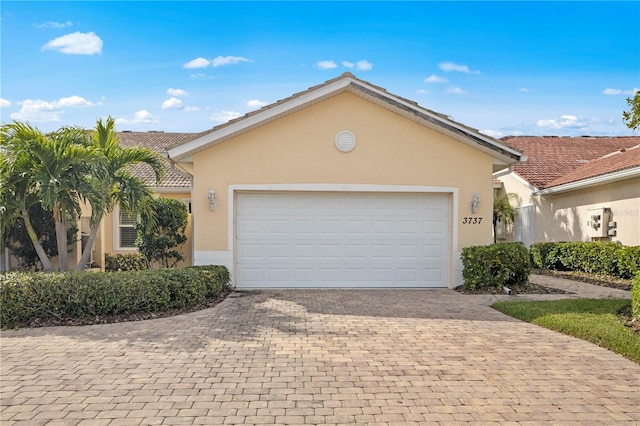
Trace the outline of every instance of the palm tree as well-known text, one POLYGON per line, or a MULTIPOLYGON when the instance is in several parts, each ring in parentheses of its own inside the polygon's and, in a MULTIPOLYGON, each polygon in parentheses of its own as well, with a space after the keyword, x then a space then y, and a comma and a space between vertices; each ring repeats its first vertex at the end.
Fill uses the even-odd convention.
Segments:
POLYGON ((152 195, 151 191, 142 180, 132 175, 132 168, 139 164, 147 164, 153 171, 157 181, 161 181, 164 171, 164 165, 160 156, 154 152, 140 147, 121 147, 115 128, 115 123, 113 117, 108 117, 105 124, 100 118, 97 122, 96 127, 91 137, 87 142, 88 146, 98 154, 98 159, 91 174, 85 182, 86 186, 83 191, 92 210, 90 224, 90 232, 86 245, 76 269, 80 270, 84 268, 88 262, 100 223, 105 214, 113 211, 114 206, 118 204, 126 211, 130 213, 145 207, 143 201, 152 195))
POLYGON ((504 194, 499 197, 497 191, 494 192, 493 213, 493 229, 494 243, 496 243, 497 235, 496 230, 498 222, 503 222, 506 226, 510 226, 515 221, 516 211, 510 204, 510 199, 516 196, 515 194, 504 194))
POLYGON ((30 207, 40 201, 45 209, 52 210, 54 215, 60 270, 67 269, 67 241, 66 222, 68 217, 77 217, 80 211, 78 184, 94 156, 92 150, 79 144, 82 139, 82 129, 72 128, 65 128, 51 134, 45 134, 28 123, 13 122, 2 126, 0 130, 0 146, 2 150, 0 157, 0 198, 4 212, 10 217, 20 216, 24 221, 27 231, 45 270, 52 272, 53 268, 32 226, 28 212, 30 207))

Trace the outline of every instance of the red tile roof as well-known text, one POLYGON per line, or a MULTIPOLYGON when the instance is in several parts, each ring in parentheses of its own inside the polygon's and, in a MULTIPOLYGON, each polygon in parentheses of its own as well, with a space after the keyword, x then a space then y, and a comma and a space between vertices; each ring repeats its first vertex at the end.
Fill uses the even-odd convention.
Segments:
MULTIPOLYGON (((161 154, 165 153, 167 149, 175 145, 181 144, 194 138, 198 134, 194 133, 168 133, 155 131, 147 132, 132 132, 126 131, 117 133, 122 146, 129 147, 138 146, 150 149, 161 154)), ((135 166, 133 170, 134 175, 144 180, 146 184, 153 187, 170 188, 191 188, 191 178, 187 175, 176 170, 171 167, 170 161, 165 159, 165 175, 163 179, 160 183, 156 183, 154 174, 152 170, 149 166, 142 164, 135 166)))
POLYGON ((599 176, 632 168, 640 167, 640 144, 631 148, 620 150, 589 162, 577 168, 549 184, 548 187, 551 187, 578 181, 589 178, 599 176))
MULTIPOLYGON (((530 136, 514 136, 501 139, 512 147, 521 151, 529 158, 526 162, 516 164, 515 169, 516 173, 538 189, 543 189, 552 185, 557 185, 556 181, 560 182, 562 177, 568 175, 577 169, 583 167, 592 160, 598 159, 621 149, 629 149, 640 144, 640 136, 618 137, 566 137, 546 136, 542 137, 530 136)), ((584 174, 576 175, 578 180, 613 171, 597 164, 592 168, 586 169, 584 174)))

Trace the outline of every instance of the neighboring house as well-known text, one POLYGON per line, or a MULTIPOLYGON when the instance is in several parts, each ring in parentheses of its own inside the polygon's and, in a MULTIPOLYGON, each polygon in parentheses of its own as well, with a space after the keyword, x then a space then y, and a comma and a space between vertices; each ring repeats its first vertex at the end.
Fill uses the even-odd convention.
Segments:
MULTIPOLYGON (((104 269, 104 253, 114 254, 119 253, 125 254, 138 252, 135 246, 136 232, 134 227, 137 217, 121 211, 117 205, 112 213, 106 215, 103 219, 94 244, 91 261, 89 266, 104 269)), ((191 194, 191 178, 188 174, 175 170, 169 160, 165 160, 166 172, 162 182, 156 184, 154 172, 148 165, 141 165, 134 168, 133 174, 142 179, 149 185, 156 196, 178 199, 184 201, 189 207, 191 194)), ((194 138, 198 134, 192 133, 168 133, 156 131, 144 132, 133 132, 126 131, 118 133, 120 144, 127 147, 138 146, 147 148, 166 156, 166 151, 168 147, 185 142, 194 138)), ((72 268, 77 263, 82 249, 90 230, 90 211, 87 206, 83 206, 83 212, 80 219, 79 228, 81 235, 76 245, 69 254, 69 264, 72 268)), ((178 266, 192 265, 191 214, 186 231, 188 239, 182 248, 182 252, 185 258, 178 266)), ((10 258, 7 250, 0 259, 0 271, 19 267, 16 258, 10 258)), ((55 265, 57 259, 53 259, 55 265)))
POLYGON ((347 73, 219 126, 167 151, 175 166, 192 176, 193 264, 222 264, 229 268, 236 288, 393 287, 452 287, 462 284, 460 254, 463 247, 492 243, 493 174, 519 161, 522 154, 503 143, 347 73))
MULTIPOLYGON (((94 244, 93 258, 96 265, 104 268, 103 258, 105 253, 133 253, 137 252, 135 245, 136 233, 134 226, 137 218, 116 207, 112 214, 106 215, 103 219, 99 233, 94 244)), ((191 177, 186 173, 176 170, 169 161, 165 160, 165 175, 161 183, 156 183, 154 174, 151 168, 145 164, 134 167, 133 174, 146 182, 157 196, 182 200, 189 208, 191 197, 191 177)), ((183 143, 194 138, 198 134, 192 133, 167 133, 159 131, 141 132, 122 131, 117 133, 121 144, 126 147, 140 146, 157 152, 164 156, 169 147, 183 143)), ((184 266, 192 264, 191 216, 186 232, 188 239, 182 248, 182 252, 186 259, 178 264, 184 266)), ((89 230, 89 216, 84 216, 81 220, 81 232, 88 234, 89 230)))
POLYGON ((551 137, 518 136, 502 138, 504 142, 521 151, 529 159, 525 162, 516 164, 513 172, 498 178, 501 184, 497 185, 500 192, 517 194, 512 200, 518 212, 512 233, 496 232, 501 239, 521 241, 528 245, 535 242, 556 241, 618 241, 625 245, 640 245, 640 137, 551 137))

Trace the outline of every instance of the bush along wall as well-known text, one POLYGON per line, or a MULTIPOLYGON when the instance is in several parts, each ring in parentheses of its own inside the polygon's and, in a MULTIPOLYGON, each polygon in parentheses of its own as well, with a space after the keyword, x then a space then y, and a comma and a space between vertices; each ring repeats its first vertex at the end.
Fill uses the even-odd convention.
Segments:
POLYGON ((504 286, 517 286, 527 284, 530 272, 529 251, 522 243, 499 243, 486 246, 474 246, 463 248, 461 256, 463 267, 464 288, 473 291, 485 288, 493 288, 500 289, 504 286))
POLYGON ((606 275, 620 278, 629 279, 640 272, 640 246, 632 247, 622 246, 616 243, 604 242, 560 242, 556 243, 535 243, 530 248, 530 256, 532 265, 537 268, 565 271, 577 271, 600 275, 606 275))
POLYGON ((179 269, 132 271, 105 273, 83 272, 38 273, 11 272, 0 275, 0 325, 2 329, 53 323, 62 324, 69 320, 148 312, 159 312, 198 306, 210 298, 216 297, 228 286, 230 279, 228 270, 222 266, 199 266, 179 269))
POLYGON ((148 269, 145 257, 141 253, 123 254, 113 254, 105 253, 105 271, 109 272, 120 271, 139 271, 148 269))

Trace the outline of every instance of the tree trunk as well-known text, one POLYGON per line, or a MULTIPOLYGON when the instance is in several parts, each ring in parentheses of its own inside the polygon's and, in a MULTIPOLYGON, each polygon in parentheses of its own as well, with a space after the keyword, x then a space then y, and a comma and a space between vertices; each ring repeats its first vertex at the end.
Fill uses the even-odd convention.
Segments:
POLYGON ((78 270, 83 270, 87 264, 90 258, 93 245, 99 228, 100 223, 99 221, 96 225, 92 226, 90 232, 88 240, 83 252, 80 260, 75 269, 78 270))
POLYGON ((30 221, 28 214, 25 211, 21 212, 21 216, 24 221, 27 232, 32 242, 40 260, 45 271, 49 272, 53 272, 53 267, 37 236, 35 231, 30 221))
POLYGON ((60 207, 59 203, 55 203, 53 211, 54 216, 56 236, 58 252, 59 268, 60 271, 66 271, 68 267, 67 238, 66 225, 63 221, 61 216, 60 207))

